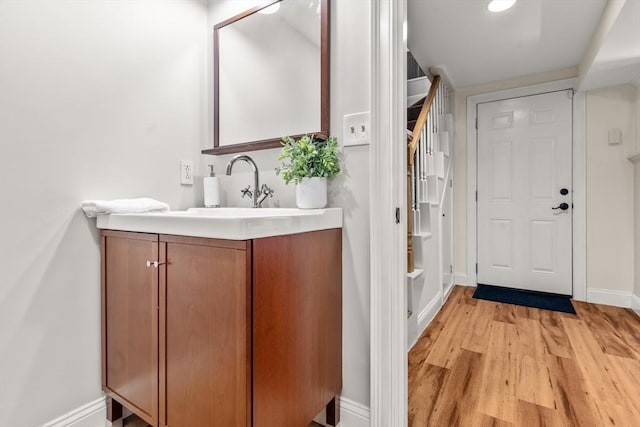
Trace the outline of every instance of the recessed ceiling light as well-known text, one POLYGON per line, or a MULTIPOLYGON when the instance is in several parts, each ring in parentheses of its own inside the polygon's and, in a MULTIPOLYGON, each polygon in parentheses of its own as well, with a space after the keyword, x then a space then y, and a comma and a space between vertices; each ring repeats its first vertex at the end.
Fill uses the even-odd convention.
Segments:
POLYGON ((489 3, 488 8, 488 10, 492 12, 501 12, 506 10, 512 7, 516 2, 516 0, 493 0, 489 3))
POLYGON ((273 4, 258 11, 258 13, 267 15, 276 13, 280 8, 280 2, 278 2, 273 4))

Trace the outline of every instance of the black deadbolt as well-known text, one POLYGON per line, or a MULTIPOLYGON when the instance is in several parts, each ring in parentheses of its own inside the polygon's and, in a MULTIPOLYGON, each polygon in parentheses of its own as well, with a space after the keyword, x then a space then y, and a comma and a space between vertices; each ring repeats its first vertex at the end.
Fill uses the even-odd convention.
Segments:
POLYGON ((569 193, 568 189, 564 188, 563 187, 560 191, 560 194, 563 195, 567 195, 569 193))

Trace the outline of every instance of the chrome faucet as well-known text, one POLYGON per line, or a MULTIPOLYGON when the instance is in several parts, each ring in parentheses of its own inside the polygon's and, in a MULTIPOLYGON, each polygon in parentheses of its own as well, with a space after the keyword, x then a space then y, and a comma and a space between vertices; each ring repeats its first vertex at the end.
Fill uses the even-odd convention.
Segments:
POLYGON ((251 165, 254 175, 254 187, 252 191, 250 185, 241 190, 242 197, 252 197, 252 208, 259 208, 267 197, 273 197, 274 191, 265 184, 260 187, 259 182, 259 172, 256 164, 252 158, 246 155, 242 154, 233 157, 229 162, 226 169, 226 175, 231 176, 234 164, 239 160, 243 160, 251 165))

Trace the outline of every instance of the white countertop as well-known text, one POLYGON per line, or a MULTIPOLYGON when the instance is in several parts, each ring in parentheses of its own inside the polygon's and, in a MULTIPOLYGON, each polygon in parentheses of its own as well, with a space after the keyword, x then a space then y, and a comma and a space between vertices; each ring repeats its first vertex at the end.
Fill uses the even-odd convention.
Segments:
POLYGON ((160 213, 122 214, 101 215, 97 217, 97 228, 104 229, 211 238, 235 240, 244 240, 329 229, 342 227, 342 208, 310 209, 260 208, 193 208, 186 211, 172 211, 160 213))

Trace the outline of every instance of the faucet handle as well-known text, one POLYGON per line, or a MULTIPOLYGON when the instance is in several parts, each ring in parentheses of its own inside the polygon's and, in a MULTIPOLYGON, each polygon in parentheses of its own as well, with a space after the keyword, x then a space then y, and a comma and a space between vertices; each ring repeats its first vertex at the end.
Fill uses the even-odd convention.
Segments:
POLYGON ((267 196, 273 197, 274 191, 274 190, 267 185, 265 184, 264 184, 261 186, 260 193, 266 197, 267 196))
POLYGON ((266 200, 267 197, 273 197, 274 191, 274 190, 265 184, 263 184, 260 189, 260 190, 257 191, 257 195, 261 198, 257 201, 257 206, 255 207, 261 207, 262 203, 266 200))
POLYGON ((253 192, 251 191, 251 187, 252 186, 248 185, 246 187, 240 190, 240 191, 242 194, 242 198, 247 197, 252 198, 253 196, 253 192))

